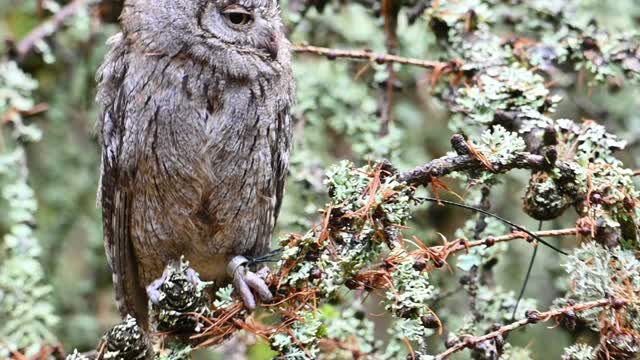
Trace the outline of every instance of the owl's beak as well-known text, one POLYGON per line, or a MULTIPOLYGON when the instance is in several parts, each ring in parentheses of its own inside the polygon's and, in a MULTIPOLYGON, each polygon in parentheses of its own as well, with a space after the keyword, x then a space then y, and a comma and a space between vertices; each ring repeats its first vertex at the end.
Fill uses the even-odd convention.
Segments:
POLYGON ((277 60, 279 51, 279 43, 277 37, 272 33, 269 37, 269 39, 263 44, 263 48, 269 56, 273 62, 274 61, 277 60))

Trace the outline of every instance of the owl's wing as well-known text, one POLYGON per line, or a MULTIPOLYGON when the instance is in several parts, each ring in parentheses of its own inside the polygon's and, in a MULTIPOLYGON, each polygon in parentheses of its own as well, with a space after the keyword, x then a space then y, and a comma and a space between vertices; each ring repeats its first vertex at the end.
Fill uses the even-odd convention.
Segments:
POLYGON ((276 123, 273 132, 269 134, 269 141, 271 154, 272 182, 272 187, 273 191, 272 198, 272 207, 269 212, 269 218, 266 220, 271 222, 266 228, 265 236, 260 236, 251 251, 251 255, 258 256, 264 255, 268 251, 271 241, 272 232, 278 217, 283 199, 285 182, 288 169, 291 139, 290 112, 290 107, 287 106, 279 112, 276 118, 276 123))
POLYGON ((278 144, 272 156, 273 161, 272 166, 274 174, 275 184, 275 205, 273 213, 273 224, 275 224, 278 217, 284 194, 284 188, 288 169, 291 144, 291 128, 290 109, 288 106, 278 114, 276 138, 276 143, 278 144))
POLYGON ((135 317, 143 327, 147 327, 147 297, 144 289, 140 287, 138 280, 137 263, 132 241, 131 213, 133 196, 129 186, 134 180, 135 170, 123 164, 122 155, 126 125, 127 104, 128 96, 123 84, 127 69, 124 52, 115 45, 98 74, 98 102, 102 112, 98 123, 102 146, 102 165, 98 199, 103 211, 103 225, 105 249, 112 272, 117 304, 122 316, 129 314, 135 317))

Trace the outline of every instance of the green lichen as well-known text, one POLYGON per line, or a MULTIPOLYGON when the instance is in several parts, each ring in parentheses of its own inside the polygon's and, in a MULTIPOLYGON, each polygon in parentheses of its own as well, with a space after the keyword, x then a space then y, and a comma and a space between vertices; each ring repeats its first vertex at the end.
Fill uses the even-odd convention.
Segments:
POLYGON ((213 305, 216 309, 223 309, 228 307, 234 304, 233 293, 234 289, 233 285, 230 284, 226 286, 218 288, 216 291, 215 298, 213 305))
POLYGON ((57 314, 50 300, 52 287, 46 283, 46 275, 41 263, 43 254, 39 240, 35 237, 36 215, 38 205, 35 193, 30 183, 24 144, 40 139, 40 130, 31 125, 24 125, 18 111, 30 109, 33 105, 32 92, 37 88, 37 82, 23 72, 12 62, 0 62, 0 118, 6 115, 5 121, 11 120, 14 125, 11 137, 0 132, 0 205, 7 210, 0 219, 0 314, 0 357, 9 359, 11 352, 18 352, 27 357, 35 356, 43 346, 58 343, 53 332, 59 321, 57 314))
POLYGON ((11 61, 7 62, 0 62, 0 114, 6 114, 10 109, 21 110, 29 110, 36 104, 32 96, 32 92, 38 88, 38 82, 30 76, 21 70, 15 62, 11 61))
MULTIPOLYGON (((637 298, 640 294, 640 262, 632 251, 626 250, 619 247, 612 249, 608 249, 594 242, 587 242, 577 249, 569 257, 564 265, 565 270, 570 277, 571 291, 567 299, 561 299, 556 302, 557 306, 561 306, 570 300, 581 302, 585 302, 597 300, 609 297, 628 298, 637 298)), ((619 321, 614 318, 615 314, 599 309, 594 309, 582 313, 580 317, 593 329, 597 331, 604 316, 612 322, 619 321)), ((635 302, 627 304, 624 314, 628 317, 627 324, 633 324, 635 331, 640 330, 640 324, 634 314, 640 313, 640 306, 635 302)))
POLYGON ((596 360, 595 352, 594 348, 586 344, 576 344, 566 348, 564 353, 562 356, 562 360, 596 360))
POLYGON ((313 264, 306 262, 298 263, 288 274, 284 282, 293 286, 298 286, 309 277, 312 269, 322 269, 323 279, 317 283, 326 296, 333 296, 340 285, 354 276, 379 256, 384 247, 393 247, 397 239, 398 227, 404 225, 409 218, 413 190, 397 180, 395 175, 375 164, 356 169, 352 163, 344 161, 328 170, 326 183, 329 189, 330 201, 329 229, 315 229, 299 238, 286 237, 280 240, 283 247, 283 261, 303 258, 310 256, 319 258, 313 264), (330 241, 334 243, 330 252, 327 247, 330 241), (379 180, 379 185, 373 184, 375 179, 379 180), (320 240, 324 236, 329 238, 320 240))
POLYGON ((333 341, 348 344, 349 348, 344 349, 337 346, 334 350, 325 352, 322 358, 325 360, 335 360, 348 358, 353 355, 354 349, 363 354, 372 354, 383 345, 381 341, 375 337, 375 328, 373 322, 366 318, 366 313, 362 310, 357 310, 353 308, 349 308, 342 310, 325 304, 318 315, 324 324, 326 338, 331 342, 333 341))
POLYGON ((460 95, 455 102, 460 106, 460 110, 466 114, 470 122, 481 125, 485 125, 493 122, 497 111, 547 111, 560 99, 549 97, 549 90, 545 87, 543 77, 517 64, 512 65, 489 68, 475 79, 475 86, 460 89, 460 95))
POLYGON ((293 322, 291 326, 291 334, 277 333, 270 338, 271 348, 275 350, 286 358, 305 360, 316 359, 321 350, 318 347, 318 341, 323 330, 322 325, 322 321, 313 312, 299 312, 297 316, 299 320, 293 322))
POLYGON ((635 30, 623 33, 613 33, 601 30, 595 24, 581 25, 571 24, 558 31, 546 41, 550 44, 556 44, 557 62, 573 63, 576 70, 583 69, 590 73, 594 82, 603 82, 612 78, 625 78, 637 81, 640 77, 640 63, 637 51, 640 45, 640 36, 635 30))

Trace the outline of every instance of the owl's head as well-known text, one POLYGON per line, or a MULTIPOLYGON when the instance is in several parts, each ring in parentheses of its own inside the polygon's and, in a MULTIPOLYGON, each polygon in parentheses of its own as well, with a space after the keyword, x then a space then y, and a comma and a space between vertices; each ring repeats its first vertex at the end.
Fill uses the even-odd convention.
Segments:
POLYGON ((289 63, 290 47, 285 37, 280 17, 278 0, 126 0, 125 7, 121 18, 124 32, 135 48, 144 53, 174 56, 185 56, 208 63, 218 71, 222 71, 233 77, 249 77, 276 74, 289 63))

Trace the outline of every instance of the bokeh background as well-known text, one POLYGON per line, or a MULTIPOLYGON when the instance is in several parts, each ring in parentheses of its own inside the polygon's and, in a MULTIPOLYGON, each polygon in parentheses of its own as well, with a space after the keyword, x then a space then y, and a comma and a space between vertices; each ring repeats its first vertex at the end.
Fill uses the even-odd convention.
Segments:
MULTIPOLYGON (((110 275, 104 254, 100 214, 95 204, 99 170, 99 147, 96 136, 95 72, 107 50, 106 40, 118 31, 118 25, 103 21, 112 4, 105 2, 98 8, 84 4, 55 34, 35 44, 35 50, 17 61, 20 70, 10 67, 6 59, 20 42, 35 28, 58 12, 68 2, 48 0, 0 0, 0 56, 4 57, 0 70, 0 110, 7 96, 18 96, 34 111, 21 114, 21 121, 36 141, 24 145, 28 181, 38 208, 33 208, 33 239, 39 243, 39 253, 43 282, 50 285, 44 297, 50 307, 50 333, 61 342, 66 351, 94 349, 101 335, 119 320, 114 301, 110 275), (2 93, 11 80, 25 85, 25 89, 19 95, 2 93)), ((323 57, 296 54, 294 67, 298 89, 298 104, 296 108, 295 145, 286 196, 277 232, 302 232, 318 221, 317 210, 324 205, 323 169, 341 159, 349 159, 361 164, 373 159, 388 158, 403 171, 445 154, 450 148, 449 108, 433 96, 424 68, 398 67, 398 84, 390 132, 381 137, 378 100, 385 77, 385 65, 330 61, 323 57)), ((304 1, 282 1, 284 22, 292 42, 331 47, 386 51, 382 19, 376 11, 377 1, 315 1, 317 6, 303 7, 304 1)), ((572 77, 565 77, 554 91, 565 97, 554 117, 595 118, 630 144, 620 156, 631 169, 640 167, 640 90, 637 85, 615 86, 611 84, 589 87, 572 77)), ((640 2, 632 0, 609 1, 575 0, 566 2, 536 1, 542 6, 573 6, 580 21, 596 19, 601 26, 617 31, 637 29, 640 24, 640 2)), ((397 53, 409 57, 447 61, 426 21, 420 18, 410 25, 404 9, 399 18, 397 53)), ((456 229, 463 226, 468 214, 461 210, 423 206, 415 215, 411 231, 429 243, 440 242, 439 233, 453 237, 456 229)), ((538 307, 544 308, 563 291, 554 285, 560 269, 558 256, 542 248, 525 296, 536 299, 538 307)), ((532 228, 537 224, 522 213, 520 204, 529 174, 517 171, 506 177, 491 199, 494 211, 532 228)), ((529 350, 535 359, 555 358, 572 339, 565 331, 538 326, 516 334, 511 340, 529 350)), ((527 265, 530 247, 515 245, 510 247, 495 271, 495 282, 507 290, 519 291, 527 265)), ((463 292, 456 292, 460 272, 454 268, 437 280, 454 294, 437 305, 446 312, 463 314, 467 306, 463 292)), ((513 27, 500 28, 506 13, 523 23, 530 20, 516 9, 528 1, 494 1, 476 2, 495 5, 496 29, 508 36, 513 27)), ((6 156, 11 148, 11 129, 0 121, 0 157, 6 156)), ((11 210, 6 200, 0 200, 0 234, 9 233, 7 216, 11 210)), ((262 345, 249 349, 249 359, 270 358, 270 353, 262 345)), ((576 220, 569 214, 544 226, 562 228, 576 220)), ((209 351, 198 355, 203 359, 222 358, 222 354, 209 351)), ((451 179, 448 184, 462 195, 466 189, 451 179)), ((384 320, 379 320, 379 333, 384 336, 384 320)), ((7 266, 6 260, 0 251, 0 266, 7 266)))

